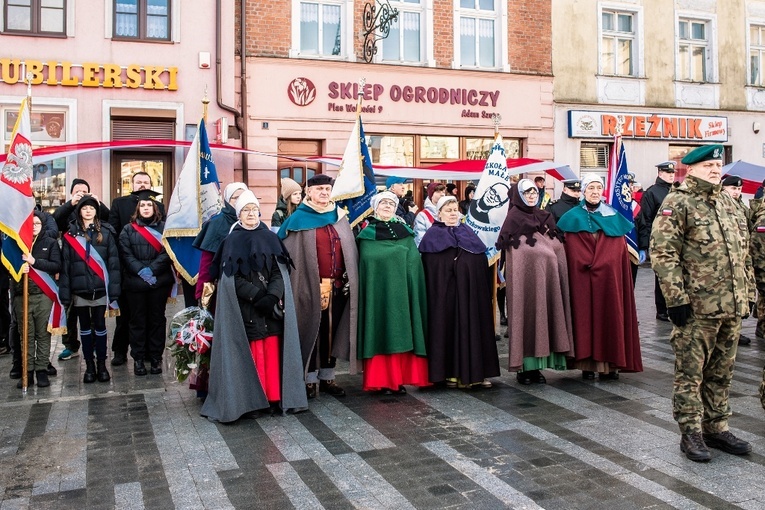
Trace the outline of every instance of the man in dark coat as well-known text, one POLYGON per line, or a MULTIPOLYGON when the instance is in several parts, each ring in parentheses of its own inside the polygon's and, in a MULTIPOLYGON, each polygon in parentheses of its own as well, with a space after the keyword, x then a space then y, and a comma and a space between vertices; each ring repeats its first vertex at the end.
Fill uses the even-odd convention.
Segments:
POLYGON ((399 204, 396 211, 396 216, 402 219, 405 223, 411 227, 413 226, 415 218, 415 214, 418 208, 411 200, 405 196, 406 191, 403 184, 408 179, 391 176, 386 179, 386 188, 397 196, 399 201, 399 204))
POLYGON ((564 186, 560 198, 547 206, 546 210, 552 214, 556 223, 568 211, 580 203, 581 195, 581 181, 578 179, 568 179, 562 181, 564 186))
MULTIPOLYGON (((640 205, 640 212, 635 222, 638 229, 638 247, 641 252, 648 252, 652 226, 664 199, 669 192, 675 176, 675 161, 667 161, 657 165, 658 175, 655 183, 643 193, 640 205)), ((659 284, 658 277, 655 277, 655 291, 656 319, 666 322, 669 321, 666 302, 659 284)))
MULTIPOLYGON (((72 182, 70 190, 71 199, 58 207, 53 213, 53 218, 55 221, 59 232, 64 233, 69 229, 70 222, 76 219, 75 213, 76 207, 79 202, 84 196, 89 195, 98 200, 98 197, 90 194, 90 187, 87 181, 76 177, 72 182)), ((77 323, 77 316, 72 309, 67 310, 67 334, 63 336, 62 341, 64 345, 64 349, 58 356, 58 361, 63 361, 78 356, 80 345, 77 323)), ((101 221, 107 222, 109 218, 110 210, 103 202, 99 201, 99 207, 98 216, 101 221)))
MULTIPOLYGON (((152 181, 150 175, 145 172, 137 172, 131 177, 132 187, 132 193, 126 196, 118 197, 113 200, 109 218, 109 222, 116 232, 118 238, 123 228, 130 223, 132 217, 135 213, 139 201, 138 192, 152 188, 152 181)), ((122 299, 118 302, 122 314, 116 318, 116 325, 112 345, 113 356, 111 362, 114 367, 124 364, 127 360, 127 352, 129 344, 128 330, 129 306, 126 299, 122 299)), ((159 207, 163 221, 166 217, 163 204, 159 202, 159 207)))

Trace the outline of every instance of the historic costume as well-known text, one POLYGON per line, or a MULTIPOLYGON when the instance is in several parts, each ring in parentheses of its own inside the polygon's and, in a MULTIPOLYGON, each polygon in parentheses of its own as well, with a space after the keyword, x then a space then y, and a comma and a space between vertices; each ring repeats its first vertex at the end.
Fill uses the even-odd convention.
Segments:
MULTIPOLYGON (((277 236, 261 222, 252 229, 245 227, 240 220, 223 242, 213 262, 212 274, 219 277, 217 312, 215 318, 214 340, 211 356, 208 395, 201 410, 202 415, 221 422, 231 422, 252 411, 280 406, 282 410, 299 410, 307 406, 294 302, 290 282, 289 268, 291 264, 289 254, 277 236), (281 309, 280 302, 283 306, 283 317, 274 309, 281 309)), ((244 191, 237 203, 237 209, 258 202, 251 191, 244 191)))
MULTIPOLYGON (((436 220, 424 236, 419 246, 424 269, 428 306, 428 326, 427 345, 429 378, 431 382, 447 381, 451 386, 483 383, 487 378, 500 376, 499 362, 494 335, 492 311, 491 282, 493 275, 485 254, 486 247, 474 232, 457 218, 457 226, 448 226, 442 221, 436 220)), ((449 202, 456 204, 456 197, 446 196, 441 199, 437 205, 438 210, 449 202)))
MULTIPOLYGON (((570 286, 572 319, 574 330, 575 356, 570 366, 584 371, 588 379, 593 371, 618 377, 618 370, 631 372, 642 371, 642 364, 631 270, 624 236, 633 228, 632 224, 605 203, 591 204, 584 199, 581 205, 564 214, 557 226, 565 235, 565 244, 570 286)), ((597 175, 586 174, 582 183, 583 193, 592 181, 602 182, 597 175)))
POLYGON ((517 379, 523 384, 546 381, 540 370, 550 368, 566 370, 566 356, 573 357, 575 351, 572 329, 567 260, 562 238, 551 213, 536 208, 533 193, 529 201, 523 194, 537 189, 531 180, 523 179, 509 191, 512 204, 499 235, 496 247, 505 253, 505 278, 509 283, 507 293, 507 309, 509 340, 509 370, 518 372, 517 379))
POLYGON ((390 219, 384 222, 376 216, 371 218, 366 226, 357 237, 359 248, 359 293, 358 358, 363 360, 364 374, 364 390, 377 390, 405 393, 404 385, 424 386, 429 384, 428 378, 425 341, 427 312, 425 282, 420 255, 414 243, 412 229, 393 215, 395 208, 395 194, 384 192, 372 198, 372 206, 376 211, 380 203, 385 200, 392 202, 390 219))

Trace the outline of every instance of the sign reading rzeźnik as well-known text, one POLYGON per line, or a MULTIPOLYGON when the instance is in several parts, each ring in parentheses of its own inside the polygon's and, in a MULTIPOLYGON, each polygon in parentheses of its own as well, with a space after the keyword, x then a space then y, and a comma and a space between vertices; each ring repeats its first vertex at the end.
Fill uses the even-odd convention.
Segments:
POLYGON ((642 113, 587 111, 570 110, 568 114, 568 134, 570 138, 613 138, 620 126, 623 138, 663 140, 703 141, 728 142, 728 122, 727 117, 712 116, 672 115, 657 113, 642 113))

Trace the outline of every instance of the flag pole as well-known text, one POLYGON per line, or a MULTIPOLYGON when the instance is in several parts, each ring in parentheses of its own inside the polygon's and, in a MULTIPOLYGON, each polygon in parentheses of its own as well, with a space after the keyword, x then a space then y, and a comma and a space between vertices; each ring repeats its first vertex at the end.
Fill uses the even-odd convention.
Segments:
POLYGON ((366 80, 363 76, 359 81, 359 86, 357 96, 356 114, 357 120, 360 116, 363 97, 363 91, 366 81, 366 80))
MULTIPOLYGON (((495 335, 497 330, 497 320, 496 316, 498 297, 497 299, 498 287, 498 276, 500 256, 490 265, 490 272, 492 276, 492 282, 491 286, 492 290, 492 306, 493 314, 492 314, 494 325, 495 335)), ((501 114, 495 112, 492 119, 494 127, 494 141, 496 142, 499 136, 499 126, 502 119, 501 114)))
MULTIPOLYGON (((28 354, 28 317, 29 313, 28 306, 29 279, 28 272, 23 272, 23 313, 21 346, 22 366, 22 393, 27 393, 28 389, 28 362, 27 358, 28 354)), ((31 85, 32 73, 26 73, 27 87, 27 106, 30 118, 31 119, 32 106, 31 93, 31 85)), ((23 263, 28 266, 28 262, 23 263)))

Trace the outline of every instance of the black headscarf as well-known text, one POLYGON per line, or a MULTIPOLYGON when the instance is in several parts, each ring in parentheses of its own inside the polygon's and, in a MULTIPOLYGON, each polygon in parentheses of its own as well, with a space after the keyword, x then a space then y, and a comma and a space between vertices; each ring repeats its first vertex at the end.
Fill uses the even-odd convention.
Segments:
POLYGON ((210 273, 213 278, 217 278, 223 273, 230 277, 238 272, 244 275, 254 271, 269 273, 273 266, 274 261, 284 263, 288 268, 292 267, 292 262, 286 248, 276 234, 272 231, 261 221, 254 229, 250 230, 236 224, 220 246, 213 260, 210 273))
POLYGON ((562 241, 562 235, 557 228, 555 221, 551 213, 541 210, 534 205, 529 205, 524 201, 518 188, 518 184, 513 184, 508 193, 511 204, 506 218, 499 235, 496 245, 497 250, 505 250, 509 248, 519 248, 521 241, 521 237, 526 236, 526 244, 533 247, 536 241, 533 236, 537 233, 562 241))

